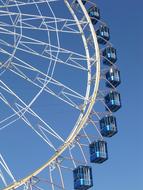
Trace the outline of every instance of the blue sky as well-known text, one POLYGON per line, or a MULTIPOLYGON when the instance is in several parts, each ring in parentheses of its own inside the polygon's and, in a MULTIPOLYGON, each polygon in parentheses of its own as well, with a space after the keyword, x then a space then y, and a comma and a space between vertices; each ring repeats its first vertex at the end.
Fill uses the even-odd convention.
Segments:
MULTIPOLYGON (((102 165, 95 166, 93 175, 94 175, 94 189, 99 190, 107 189, 114 190, 119 190, 123 189, 130 190, 142 190, 142 185, 143 167, 142 160, 143 162, 142 142, 143 144, 142 135, 143 131, 142 124, 142 106, 143 106, 142 102, 143 92, 142 86, 143 76, 142 74, 143 66, 142 62, 143 26, 142 22, 143 14, 142 10, 143 4, 142 0, 138 0, 137 4, 133 1, 126 0, 126 1, 121 0, 119 1, 110 0, 106 1, 100 0, 96 0, 97 4, 100 9, 102 19, 107 22, 110 28, 111 36, 111 40, 114 45, 117 49, 118 57, 118 61, 117 63, 120 69, 121 73, 122 84, 120 85, 119 90, 121 94, 122 102, 122 109, 116 114, 117 118, 118 127, 119 133, 111 139, 108 139, 109 149, 109 160, 102 165)), ((21 140, 22 146, 29 146, 29 141, 25 141, 25 136, 20 136, 14 137, 14 133, 13 135, 9 135, 10 140, 7 144, 8 147, 11 139, 16 147, 17 141, 21 140)), ((14 160, 19 159, 18 165, 21 166, 22 162, 18 156, 19 155, 13 155, 12 153, 15 147, 11 147, 11 158, 14 160)), ((26 153, 21 150, 20 151, 17 145, 17 152, 21 157, 26 153)), ((35 157, 31 158, 31 160, 27 157, 24 164, 30 164, 35 157)), ((45 148, 41 141, 37 146, 43 146, 43 150, 39 150, 44 154, 45 152, 45 148)), ((45 118, 48 116, 45 113, 46 107, 43 101, 44 107, 43 113, 45 118)), ((60 113, 60 107, 59 107, 56 114, 62 117, 62 113, 60 113)), ((22 128, 17 128, 17 135, 21 132, 22 128)), ((33 155, 36 155, 36 147, 32 150, 33 155)), ((43 158, 38 165, 40 166, 45 160, 45 158, 43 158)), ((31 138, 30 130, 29 132, 27 137, 31 138)), ((22 124, 21 122, 17 123, 17 127, 22 124)), ((10 165, 12 165, 12 161, 8 160, 10 165)), ((69 118, 66 118, 68 123, 70 119, 70 115, 69 118)), ((4 152, 7 157, 9 153, 5 152, 4 152)), ((5 140, 3 135, 1 135, 1 138, 5 140)), ((33 164, 33 168, 38 166, 33 164)), ((12 168, 13 170, 15 166, 13 164, 12 168)), ((23 128, 23 134, 25 131, 23 128)), ((25 169, 24 173, 27 171, 25 169)), ((59 8, 59 12, 61 11, 59 8)), ((66 113, 66 107, 65 110, 66 113)))

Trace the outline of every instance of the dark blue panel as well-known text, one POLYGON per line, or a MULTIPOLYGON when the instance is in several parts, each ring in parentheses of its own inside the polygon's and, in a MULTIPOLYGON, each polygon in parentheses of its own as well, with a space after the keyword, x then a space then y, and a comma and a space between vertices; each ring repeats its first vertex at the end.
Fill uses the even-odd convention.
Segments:
POLYGON ((110 116, 104 116, 100 121, 100 131, 102 135, 102 136, 107 137, 111 137, 117 133, 118 132, 117 128, 117 124, 116 119, 114 116, 108 115, 110 116))
POLYGON ((89 166, 79 166, 75 169, 74 169, 73 173, 74 179, 74 189, 77 190, 86 190, 93 186, 92 171, 91 167, 89 166))
POLYGON ((112 91, 104 97, 105 103, 107 107, 106 108, 107 112, 108 110, 108 108, 111 112, 115 112, 121 108, 121 103, 120 94, 119 93, 115 91, 112 91))
POLYGON ((97 31, 96 31, 98 43, 103 45, 107 43, 108 40, 109 42, 110 36, 109 28, 105 25, 101 25, 97 31))
POLYGON ((108 47, 104 49, 102 54, 103 54, 104 59, 103 57, 103 63, 110 66, 114 64, 117 60, 117 56, 116 49, 112 47, 108 47))
POLYGON ((97 140, 99 141, 95 141, 89 145, 90 153, 90 161, 93 163, 100 163, 98 164, 102 163, 108 159, 107 143, 106 142, 102 140, 97 140))
POLYGON ((107 78, 106 86, 110 88, 113 88, 118 86, 121 82, 120 71, 119 70, 114 68, 110 68, 110 69, 106 74, 106 80, 107 78))
POLYGON ((95 25, 98 21, 100 18, 100 12, 99 8, 95 7, 97 6, 92 6, 92 7, 88 9, 88 13, 91 19, 93 25, 95 25))

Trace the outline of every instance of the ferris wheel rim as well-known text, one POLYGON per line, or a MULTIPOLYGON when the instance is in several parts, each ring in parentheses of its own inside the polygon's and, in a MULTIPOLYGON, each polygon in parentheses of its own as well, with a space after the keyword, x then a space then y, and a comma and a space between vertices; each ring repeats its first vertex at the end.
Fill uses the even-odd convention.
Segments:
MULTIPOLYGON (((88 22, 90 29, 91 34, 93 38, 93 42, 96 56, 96 60, 95 64, 96 68, 96 76, 95 81, 94 88, 90 102, 87 110, 86 111, 85 116, 84 114, 82 120, 80 123, 77 127, 73 129, 67 138, 65 142, 56 152, 48 161, 47 163, 46 163, 30 175, 16 182, 9 186, 4 189, 5 190, 15 189, 26 183, 28 180, 34 176, 38 175, 39 173, 47 167, 63 153, 69 146, 74 140, 87 121, 88 118, 91 112, 95 102, 97 95, 100 79, 100 52, 98 44, 97 39, 96 33, 90 18, 85 7, 84 6, 81 0, 77 0, 84 14, 84 15, 88 22)), ((64 0, 65 3, 72 9, 68 1, 69 0, 64 0)))

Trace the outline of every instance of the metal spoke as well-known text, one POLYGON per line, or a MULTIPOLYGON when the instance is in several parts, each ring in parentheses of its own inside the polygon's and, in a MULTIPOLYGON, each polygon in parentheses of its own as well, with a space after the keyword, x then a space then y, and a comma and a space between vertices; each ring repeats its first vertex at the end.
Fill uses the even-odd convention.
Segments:
MULTIPOLYGON (((87 59, 85 56, 66 49, 57 47, 57 46, 46 43, 26 36, 20 35, 20 34, 9 31, 7 29, 3 29, 3 32, 0 32, 0 33, 4 34, 8 34, 13 35, 15 34, 21 38, 21 39, 17 48, 16 49, 21 51, 29 53, 33 55, 41 57, 48 60, 56 62, 58 64, 64 64, 64 65, 79 69, 83 70, 84 71, 88 71, 86 67, 80 64, 81 61, 86 61, 87 59), (54 56, 53 53, 59 54, 60 53, 66 56, 66 60, 62 60, 59 58, 54 56), (35 50, 35 46, 39 46, 42 50, 43 49, 41 52, 37 52, 39 51, 35 50), (33 49, 32 47, 31 45, 33 45, 33 49)), ((0 43, 1 43, 8 46, 9 47, 13 48, 16 46, 7 43, 1 40, 0 39, 0 43)), ((8 54, 9 53, 5 51, 7 50, 1 49, 0 51, 4 52, 4 53, 8 54)), ((51 62, 52 64, 54 63, 52 62, 51 62)))
MULTIPOLYGON (((29 171, 30 175, 22 179, 14 178, 11 185, 0 170, 0 177, 5 185, 5 190, 12 190, 16 189, 23 190, 44 190, 45 187, 53 190, 60 189, 64 190, 68 189, 67 177, 69 171, 70 173, 79 165, 88 165, 88 160, 86 157, 88 145, 91 141, 92 137, 85 131, 85 127, 91 118, 91 114, 97 95, 100 77, 100 57, 95 30, 85 7, 82 2, 76 2, 72 0, 66 0, 62 1, 56 0, 0 0, 0 35, 2 36, 0 40, 0 53, 3 57, 0 61, 0 100, 4 108, 8 110, 2 114, 2 118, 0 121, 0 132, 4 133, 11 130, 17 134, 16 127, 10 128, 22 122, 41 138, 33 139, 32 146, 39 145, 41 139, 48 145, 49 156, 45 150, 48 161, 39 168, 33 171, 32 165, 29 171), (67 12, 59 14, 56 7, 58 3, 64 5, 67 12), (91 47, 88 41, 88 36, 92 37, 93 42, 91 47), (61 106, 60 111, 64 113, 58 113, 58 106, 61 106), (53 102, 51 101, 55 101, 55 109, 53 102), (66 118, 66 114, 71 116, 66 118), (73 4, 77 4, 76 8, 73 4), (69 79, 73 76, 73 80, 69 79), (49 103, 49 107, 45 105, 49 103)), ((40 151, 41 145, 37 147, 36 152, 45 151, 44 142, 40 151)), ((101 135, 94 121, 96 131, 101 135)), ((42 153, 41 160, 43 155, 44 159, 46 155, 42 153)), ((19 147, 23 148, 22 142, 19 147)), ((26 156, 30 156, 29 152, 26 156)))
MULTIPOLYGON (((52 129, 42 118, 31 109, 29 105, 28 105, 22 100, 21 99, 18 95, 11 90, 4 82, 0 80, 1 86, 0 84, 0 88, 2 85, 4 89, 5 89, 20 101, 20 102, 23 106, 22 113, 20 116, 21 118, 27 111, 31 113, 32 113, 33 116, 35 116, 35 118, 39 119, 40 122, 42 122, 42 124, 46 126, 49 130, 53 134, 60 140, 63 142, 64 142, 63 138, 60 137, 58 133, 54 132, 56 131, 52 129)), ((20 111, 21 113, 21 110, 20 111)))

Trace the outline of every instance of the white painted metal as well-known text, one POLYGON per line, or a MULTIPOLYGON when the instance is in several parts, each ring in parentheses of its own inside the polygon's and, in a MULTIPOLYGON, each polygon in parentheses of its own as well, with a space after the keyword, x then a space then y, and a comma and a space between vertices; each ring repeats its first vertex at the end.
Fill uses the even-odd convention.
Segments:
MULTIPOLYGON (((74 141, 76 137, 84 126, 88 120, 95 102, 96 100, 99 85, 100 77, 100 53, 97 41, 95 30, 88 15, 87 11, 81 1, 82 0, 77 0, 82 11, 86 21, 88 24, 93 40, 93 45, 95 53, 95 56, 96 60, 94 61, 94 65, 93 65, 96 71, 94 83, 94 88, 92 94, 89 93, 91 93, 91 60, 90 53, 88 45, 87 38, 82 27, 83 23, 83 22, 79 21, 69 1, 70 0, 64 0, 65 3, 72 15, 77 25, 81 35, 83 42, 86 54, 86 58, 88 67, 88 77, 87 88, 85 97, 81 97, 78 93, 62 84, 61 84, 53 79, 52 75, 50 76, 46 75, 46 79, 42 80, 42 78, 38 78, 38 79, 42 84, 42 86, 39 86, 40 90, 36 97, 31 101, 29 105, 27 105, 10 89, 4 84, 2 84, 4 89, 6 90, 10 93, 12 94, 20 100, 24 106, 19 109, 19 113, 15 111, 15 114, 22 118, 28 125, 30 125, 29 123, 24 116, 24 113, 27 111, 32 114, 36 117, 40 119, 40 121, 46 125, 48 125, 30 108, 34 101, 36 100, 43 90, 49 90, 46 87, 47 83, 52 82, 66 88, 70 91, 70 95, 74 96, 78 98, 82 98, 84 99, 84 103, 82 108, 82 112, 80 114, 75 126, 71 132, 68 137, 63 143, 63 144, 48 161, 45 165, 38 169, 30 175, 25 178, 13 183, 13 184, 8 187, 5 188, 5 190, 10 190, 15 189, 25 184, 33 177, 37 175, 54 162, 65 150, 69 148, 69 147, 74 141), (90 98, 89 97, 90 94, 90 98)), ((54 135, 62 141, 64 140, 54 131, 52 129, 49 125, 48 130, 52 131, 53 135, 54 135)), ((25 63, 25 69, 31 69, 39 73, 41 71, 39 71, 34 68, 31 67, 25 63)), ((22 73, 17 72, 19 71, 12 71, 16 74, 22 77, 22 78, 27 77, 22 73)), ((80 146, 83 156, 86 162, 86 160, 83 150, 82 150, 81 146, 80 146)), ((30 79, 26 79, 30 82, 36 85, 38 85, 32 81, 30 79)), ((75 65, 76 68, 84 69, 79 66, 75 65)), ((42 131, 46 130, 41 126, 42 131)), ((71 102, 71 106, 72 104, 74 107, 74 103, 71 102)), ((18 4, 18 6, 22 6, 22 4, 18 4)), ((57 57, 53 58, 57 61, 57 57)), ((70 100, 66 103, 70 104, 70 100)), ((54 189, 54 185, 52 185, 52 189, 54 189)), ((15 63, 12 65, 17 66, 15 63)), ((54 65, 53 67, 53 73, 54 71, 54 65)), ((64 91, 65 95, 67 95, 66 91, 65 93, 64 91)), ((59 52, 57 52, 57 56, 58 55, 59 52)), ((45 74, 41 73, 40 74, 44 75, 45 74)), ((75 166, 75 162, 73 160, 74 164, 75 166)), ((62 183, 64 187, 64 183, 62 182, 62 183)), ((13 5, 8 5, 11 6, 13 5)))

